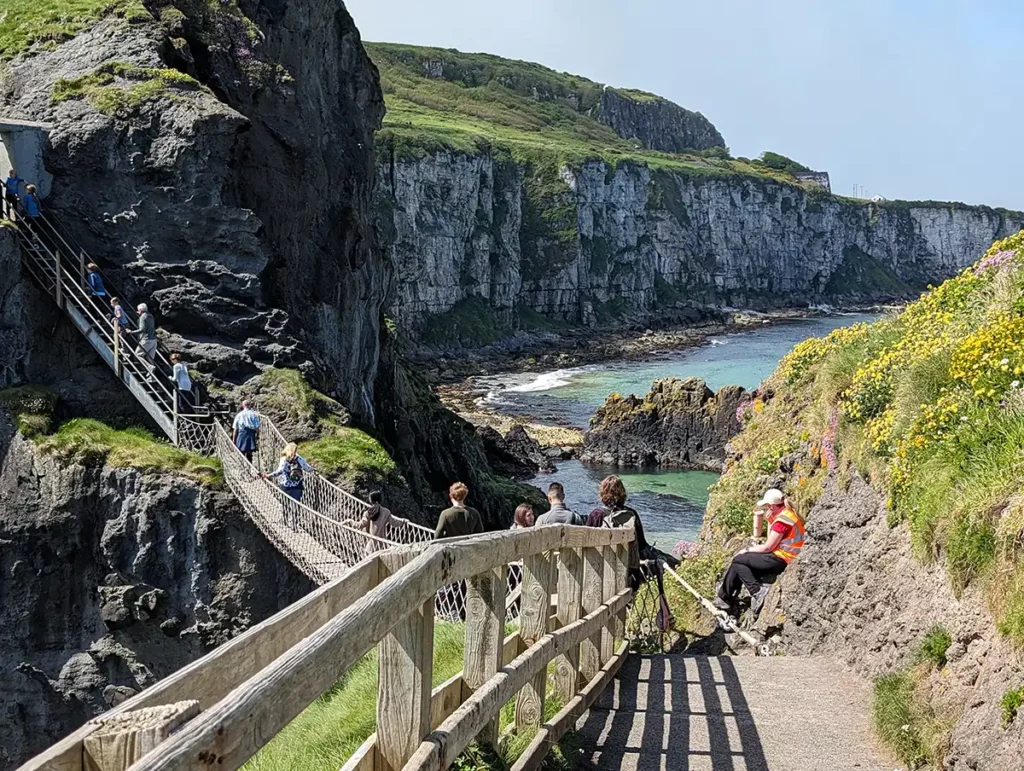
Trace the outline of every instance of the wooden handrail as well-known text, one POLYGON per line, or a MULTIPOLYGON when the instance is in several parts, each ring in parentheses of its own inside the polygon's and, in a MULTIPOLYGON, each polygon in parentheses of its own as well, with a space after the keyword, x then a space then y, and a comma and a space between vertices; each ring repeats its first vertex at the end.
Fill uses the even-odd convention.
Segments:
MULTIPOLYGON (((448 737, 442 754, 430 749, 429 756, 447 762, 485 727, 494 725, 502 704, 522 688, 531 689, 516 722, 538 727, 543 713, 545 670, 552 659, 571 661, 581 641, 602 633, 621 616, 632 594, 620 569, 634 530, 551 526, 428 543, 377 552, 344 576, 124 704, 109 715, 172 702, 185 695, 199 700, 203 711, 130 768, 134 771, 206 768, 237 769, 337 681, 374 646, 381 645, 379 703, 388 703, 387 720, 379 720, 372 761, 377 770, 398 770, 427 745, 436 746, 437 730, 457 729, 457 741, 448 737), (431 689, 433 604, 437 588, 463 581, 471 583, 473 601, 467 604, 466 628, 475 630, 466 652, 468 677, 457 690, 451 683, 439 704, 431 689), (574 570, 583 577, 583 596, 589 596, 585 563, 594 554, 601 560, 598 587, 600 603, 581 619, 554 617, 550 615, 552 595, 568 578, 553 576, 553 553, 582 554, 582 561, 559 560, 559 571, 574 570), (527 623, 518 634, 519 657, 502 668, 510 649, 501 632, 506 564, 523 558, 526 583, 521 602, 527 623)), ((82 743, 92 728, 88 725, 24 766, 22 771, 80 771, 82 743)), ((479 738, 494 741, 491 730, 479 738)))

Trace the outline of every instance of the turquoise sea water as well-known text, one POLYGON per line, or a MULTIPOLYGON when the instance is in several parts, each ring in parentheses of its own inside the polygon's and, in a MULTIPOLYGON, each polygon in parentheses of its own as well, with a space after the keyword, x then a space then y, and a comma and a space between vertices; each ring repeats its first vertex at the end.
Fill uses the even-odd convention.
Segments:
MULTIPOLYGON (((730 383, 753 389, 774 370, 781 358, 798 342, 856 322, 876 320, 876 315, 852 314, 801 320, 718 337, 709 341, 706 345, 637 362, 620 362, 535 374, 497 376, 483 381, 488 389, 485 401, 503 412, 533 416, 544 421, 585 427, 590 417, 610 393, 645 395, 654 379, 669 377, 703 377, 713 390, 730 383)), ((535 478, 531 483, 543 489, 553 480, 565 485, 569 504, 583 514, 597 506, 596 484, 609 473, 620 473, 630 494, 630 503, 641 513, 648 536, 664 550, 670 550, 678 540, 694 540, 698 534, 708 497, 707 488, 718 476, 704 472, 633 472, 587 466, 575 461, 559 463, 557 472, 535 478)))

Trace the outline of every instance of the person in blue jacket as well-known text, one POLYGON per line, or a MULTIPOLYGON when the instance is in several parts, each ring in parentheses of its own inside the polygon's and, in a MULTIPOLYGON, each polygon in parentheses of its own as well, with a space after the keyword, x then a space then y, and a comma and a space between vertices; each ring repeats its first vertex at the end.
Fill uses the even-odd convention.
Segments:
POLYGON ((25 181, 18 176, 16 170, 11 168, 6 179, 4 181, 4 204, 5 214, 8 219, 14 219, 14 214, 19 197, 20 185, 25 181))
POLYGON ((102 278, 99 272, 98 266, 94 263, 89 263, 87 266, 86 283, 88 292, 91 296, 99 298, 105 298, 107 294, 102 278))
POLYGON ((26 186, 26 194, 21 198, 21 202, 27 215, 23 223, 31 230, 34 231, 38 238, 45 241, 41 228, 38 226, 41 221, 42 213, 42 209, 40 201, 36 193, 36 187, 30 184, 26 186))

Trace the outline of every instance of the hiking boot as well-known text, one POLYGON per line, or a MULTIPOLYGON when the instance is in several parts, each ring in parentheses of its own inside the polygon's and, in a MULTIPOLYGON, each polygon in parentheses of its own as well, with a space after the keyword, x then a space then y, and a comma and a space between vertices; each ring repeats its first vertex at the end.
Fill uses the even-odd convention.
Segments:
POLYGON ((760 585, 756 592, 751 594, 750 611, 754 618, 758 616, 764 604, 766 598, 770 590, 770 586, 766 585, 760 585))
POLYGON ((716 594, 713 600, 714 606, 720 610, 732 614, 734 609, 732 603, 716 594))

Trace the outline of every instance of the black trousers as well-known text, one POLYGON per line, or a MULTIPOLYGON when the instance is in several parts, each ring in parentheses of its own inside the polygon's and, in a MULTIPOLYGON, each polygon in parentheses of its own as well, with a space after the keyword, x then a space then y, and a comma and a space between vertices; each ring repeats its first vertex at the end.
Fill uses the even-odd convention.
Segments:
POLYGON ((745 586, 750 593, 754 594, 764 582, 764 579, 776 576, 782 573, 787 567, 786 561, 770 553, 747 553, 735 555, 726 573, 722 586, 721 592, 724 600, 733 601, 738 597, 741 587, 745 586))

